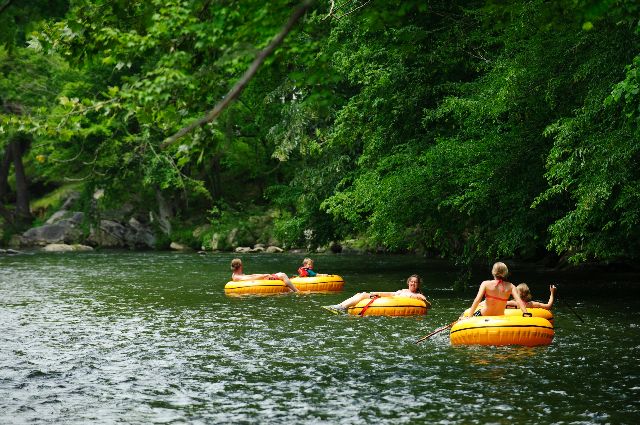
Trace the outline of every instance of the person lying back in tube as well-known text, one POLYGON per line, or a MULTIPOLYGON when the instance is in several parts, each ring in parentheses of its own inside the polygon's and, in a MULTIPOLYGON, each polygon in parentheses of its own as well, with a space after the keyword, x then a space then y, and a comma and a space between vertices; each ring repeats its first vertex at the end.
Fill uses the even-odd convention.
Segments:
POLYGON ((296 292, 300 292, 291 281, 285 273, 280 272, 273 274, 245 274, 243 270, 243 265, 241 259, 237 258, 232 260, 231 264, 232 274, 232 280, 235 281, 263 280, 281 280, 289 287, 291 291, 296 292))
POLYGON ((351 297, 336 305, 327 306, 323 306, 324 309, 336 314, 346 312, 348 308, 357 304, 361 301, 368 298, 383 297, 388 297, 399 296, 419 299, 425 302, 428 307, 430 304, 420 290, 421 279, 416 273, 407 279, 407 284, 408 288, 404 288, 394 292, 364 292, 358 293, 351 297))

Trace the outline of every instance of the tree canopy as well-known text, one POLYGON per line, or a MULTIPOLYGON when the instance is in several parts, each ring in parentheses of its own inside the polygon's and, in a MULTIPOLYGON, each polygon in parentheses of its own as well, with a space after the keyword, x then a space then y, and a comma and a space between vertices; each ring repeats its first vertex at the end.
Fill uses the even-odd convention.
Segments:
MULTIPOLYGON (((245 72, 259 51, 269 44, 299 4, 294 1, 73 0, 47 10, 37 2, 14 2, 0 12, 2 22, 12 22, 0 43, 1 94, 0 129, 6 159, 11 141, 29 139, 22 153, 29 183, 43 190, 70 181, 82 182, 87 197, 98 188, 105 189, 105 205, 132 201, 148 207, 161 198, 172 199, 176 220, 210 220, 209 212, 258 205, 277 210, 276 236, 287 245, 313 247, 356 237, 366 240, 369 246, 394 251, 412 250, 470 261, 476 259, 565 257, 572 261, 630 261, 639 258, 640 37, 640 6, 632 0, 490 1, 316 1, 237 98, 215 120, 201 126, 165 148, 162 141, 212 109, 245 72)), ((18 211, 16 169, 5 163, 6 183, 0 201, 18 211)))

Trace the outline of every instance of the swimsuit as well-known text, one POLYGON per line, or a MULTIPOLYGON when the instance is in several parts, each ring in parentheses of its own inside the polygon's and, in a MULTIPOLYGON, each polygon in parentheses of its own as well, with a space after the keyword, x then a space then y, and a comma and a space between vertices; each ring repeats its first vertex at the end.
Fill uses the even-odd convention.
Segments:
MULTIPOLYGON (((488 299, 494 299, 500 301, 506 302, 510 299, 508 298, 503 298, 495 296, 490 295, 486 293, 485 294, 485 300, 488 299)), ((478 310, 471 316, 482 316, 482 314, 481 309, 479 310, 478 310)), ((498 284, 502 283, 502 280, 498 280, 498 284)))
POLYGON ((485 294, 485 298, 488 299, 488 298, 493 299, 494 299, 502 301, 507 301, 510 299, 508 298, 504 298, 492 296, 488 294, 485 294))
MULTIPOLYGON (((510 297, 504 298, 493 296, 490 295, 485 293, 485 299, 493 299, 501 301, 505 301, 505 302, 509 300, 509 298, 510 297)), ((498 280, 498 284, 502 283, 503 282, 502 280, 498 280)))

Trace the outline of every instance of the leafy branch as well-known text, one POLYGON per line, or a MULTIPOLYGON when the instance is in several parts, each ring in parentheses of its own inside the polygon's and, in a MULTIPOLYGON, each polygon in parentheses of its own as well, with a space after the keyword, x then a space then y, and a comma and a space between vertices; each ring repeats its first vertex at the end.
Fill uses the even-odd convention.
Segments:
POLYGON ((208 114, 184 127, 173 135, 164 140, 160 147, 164 149, 178 141, 182 137, 196 128, 215 120, 226 107, 237 97, 238 97, 244 88, 257 72, 266 59, 282 42, 298 21, 312 4, 315 0, 304 0, 293 13, 285 25, 267 47, 260 51, 250 66, 242 77, 231 89, 228 93, 208 114))
POLYGON ((331 18, 336 19, 340 19, 360 9, 368 4, 372 0, 367 0, 358 6, 353 8, 337 17, 336 12, 342 9, 346 6, 354 2, 354 0, 347 0, 340 4, 336 6, 335 0, 330 0, 330 9, 327 15, 324 19, 331 18))
POLYGON ((4 10, 10 6, 12 2, 12 0, 7 0, 1 5, 0 6, 0 14, 4 12, 4 10))

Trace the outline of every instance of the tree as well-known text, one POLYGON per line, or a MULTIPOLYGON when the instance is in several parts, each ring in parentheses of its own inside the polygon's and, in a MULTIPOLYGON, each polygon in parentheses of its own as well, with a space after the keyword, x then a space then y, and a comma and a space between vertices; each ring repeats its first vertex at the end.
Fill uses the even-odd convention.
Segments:
POLYGON ((66 8, 66 1, 34 1, 15 3, 9 0, 0 3, 0 25, 3 29, 0 39, 0 69, 3 77, 0 81, 0 134, 4 135, 0 142, 0 213, 7 223, 19 226, 30 223, 31 215, 29 205, 29 180, 25 171, 24 158, 29 151, 31 137, 20 123, 25 114, 31 114, 34 108, 42 105, 38 102, 51 97, 47 92, 45 78, 56 72, 48 66, 57 66, 55 59, 49 61, 41 59, 29 54, 24 48, 27 32, 35 28, 42 19, 60 15, 66 8), (14 209, 8 209, 6 205, 13 204, 15 199, 14 209), (10 181, 14 182, 13 187, 9 186, 10 181))

